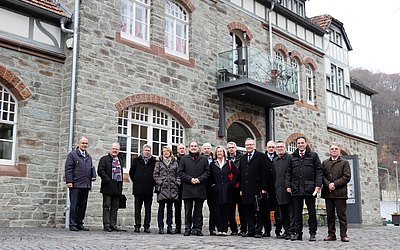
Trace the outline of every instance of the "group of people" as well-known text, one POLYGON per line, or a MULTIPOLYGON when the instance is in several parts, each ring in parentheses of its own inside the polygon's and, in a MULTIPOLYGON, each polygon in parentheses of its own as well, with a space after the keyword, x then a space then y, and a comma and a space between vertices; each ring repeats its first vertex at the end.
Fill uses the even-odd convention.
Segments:
MULTIPOLYGON (((151 206, 155 192, 159 206, 157 218, 159 233, 164 234, 164 214, 166 205, 166 234, 180 234, 182 225, 181 216, 182 200, 184 204, 185 215, 184 236, 196 235, 203 236, 203 203, 207 201, 209 212, 209 235, 227 236, 229 227, 232 235, 260 238, 271 236, 272 225, 269 211, 275 211, 275 235, 279 238, 295 241, 302 240, 303 230, 303 211, 304 201, 307 207, 310 241, 315 241, 317 232, 316 197, 322 188, 321 196, 325 199, 328 227, 328 234, 323 240, 328 241, 336 241, 335 216, 336 211, 340 225, 340 240, 348 243, 346 213, 347 185, 351 176, 349 163, 340 157, 340 148, 336 143, 332 143, 329 148, 330 157, 321 163, 318 155, 310 149, 304 136, 296 139, 297 148, 292 154, 286 153, 286 144, 282 141, 268 141, 265 152, 256 151, 255 141, 249 137, 245 142, 245 151, 242 155, 237 149, 235 142, 228 142, 227 148, 218 145, 213 153, 211 143, 205 143, 200 147, 196 141, 191 141, 188 146, 188 154, 183 144, 178 144, 176 157, 168 146, 162 147, 162 156, 152 157, 151 146, 145 143, 139 156, 132 160, 129 175, 132 182, 132 192, 134 196, 135 224, 134 232, 141 233, 142 221, 141 211, 144 203, 144 214, 143 231, 150 234, 151 206), (172 227, 173 219, 173 210, 175 210, 175 231, 172 227), (236 221, 236 210, 240 219, 240 228, 236 221)), ((88 143, 87 138, 81 136, 77 149, 72 151, 68 156, 65 169, 66 182, 69 189, 71 202, 69 226, 71 231, 88 230, 83 224, 88 193, 91 187, 91 182, 97 178, 93 168, 92 159, 86 151, 88 143)), ((117 213, 122 192, 123 175, 118 143, 113 143, 108 154, 100 159, 97 172, 101 179, 101 192, 103 196, 103 229, 109 232, 121 230, 117 227, 117 213)))

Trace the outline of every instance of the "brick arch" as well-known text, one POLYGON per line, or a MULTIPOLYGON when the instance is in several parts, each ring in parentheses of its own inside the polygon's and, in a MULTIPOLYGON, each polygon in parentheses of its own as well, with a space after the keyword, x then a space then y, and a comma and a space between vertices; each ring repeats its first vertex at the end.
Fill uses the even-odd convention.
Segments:
POLYGON ((317 65, 314 60, 315 59, 309 58, 311 57, 307 57, 303 59, 303 64, 305 65, 309 64, 307 65, 310 65, 313 70, 316 70, 317 69, 317 65))
POLYGON ((180 105, 168 98, 154 94, 140 93, 142 94, 134 94, 126 97, 118 101, 115 105, 118 111, 121 111, 131 106, 139 104, 151 104, 161 108, 167 111, 173 115, 185 128, 190 128, 194 126, 195 122, 190 116, 182 107, 182 105, 180 105))
POLYGON ((240 121, 246 124, 252 131, 255 134, 256 138, 261 138, 263 137, 261 136, 266 134, 264 129, 263 126, 259 120, 257 120, 255 116, 244 112, 237 112, 233 114, 226 120, 225 126, 226 124, 226 128, 229 128, 234 122, 239 121, 240 121))
POLYGON ((245 33, 246 33, 246 38, 248 42, 253 39, 253 35, 249 28, 244 24, 240 22, 232 22, 228 24, 227 27, 230 33, 231 32, 234 30, 239 30, 245 33))
POLYGON ((195 11, 195 7, 193 3, 189 0, 176 0, 176 2, 177 2, 183 6, 189 13, 193 13, 195 11))
POLYGON ((291 52, 291 57, 297 60, 300 65, 304 64, 303 63, 302 57, 300 53, 298 51, 294 50, 292 51, 291 52))
POLYGON ((289 51, 285 45, 281 43, 277 43, 274 47, 274 51, 278 51, 276 52, 280 51, 284 53, 284 57, 286 58, 289 57, 289 51))
POLYGON ((314 147, 309 141, 308 137, 303 134, 304 133, 295 132, 288 136, 288 137, 285 142, 286 145, 289 145, 291 142, 296 141, 297 138, 301 137, 305 137, 306 139, 307 144, 312 150, 314 147))
POLYGON ((15 74, 10 70, 9 70, 3 66, 0 65, 0 82, 2 83, 10 90, 17 100, 24 100, 31 96, 33 94, 32 93, 25 83, 15 74))

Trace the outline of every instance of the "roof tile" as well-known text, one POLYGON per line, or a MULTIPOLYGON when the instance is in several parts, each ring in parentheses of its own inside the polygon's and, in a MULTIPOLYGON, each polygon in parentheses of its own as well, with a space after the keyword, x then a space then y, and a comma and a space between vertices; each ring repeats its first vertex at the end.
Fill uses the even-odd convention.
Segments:
POLYGON ((63 16, 67 16, 67 14, 58 6, 56 4, 49 0, 19 0, 24 2, 41 8, 49 11, 63 16))
POLYGON ((327 30, 330 26, 332 22, 333 18, 332 16, 326 14, 324 15, 315 16, 308 19, 312 22, 316 24, 322 28, 322 29, 327 30))

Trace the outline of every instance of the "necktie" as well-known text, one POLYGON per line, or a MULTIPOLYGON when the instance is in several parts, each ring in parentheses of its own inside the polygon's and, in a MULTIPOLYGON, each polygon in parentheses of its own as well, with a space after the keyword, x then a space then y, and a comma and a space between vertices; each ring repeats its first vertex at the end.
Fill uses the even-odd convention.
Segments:
POLYGON ((248 154, 248 163, 251 159, 252 157, 252 154, 248 154))
POLYGON ((82 155, 85 159, 86 155, 86 154, 83 150, 82 155))
POLYGON ((303 152, 300 152, 300 157, 302 160, 303 156, 303 152))

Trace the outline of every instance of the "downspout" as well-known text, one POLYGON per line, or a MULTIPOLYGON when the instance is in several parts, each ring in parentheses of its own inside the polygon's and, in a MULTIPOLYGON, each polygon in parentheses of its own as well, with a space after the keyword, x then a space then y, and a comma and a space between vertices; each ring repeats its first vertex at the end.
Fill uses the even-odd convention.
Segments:
MULTIPOLYGON (((73 150, 73 144, 74 124, 74 120, 75 112, 74 114, 75 106, 76 85, 77 65, 78 39, 79 14, 79 0, 74 0, 74 9, 73 18, 74 16, 73 25, 73 30, 65 28, 65 19, 61 19, 61 30, 66 33, 73 33, 73 45, 72 50, 73 48, 72 55, 73 53, 72 62, 71 84, 70 101, 69 127, 68 138, 68 153, 73 150)), ((66 187, 66 205, 64 210, 65 212, 65 228, 69 229, 70 207, 70 190, 66 187)))
MULTIPOLYGON (((267 108, 265 109, 266 121, 266 128, 268 129, 268 133, 266 133, 267 139, 266 137, 266 142, 271 141, 269 140, 274 140, 275 131, 274 126, 275 128, 275 113, 273 108, 267 108)), ((271 14, 274 8, 275 4, 275 0, 272 0, 270 9, 268 9, 268 22, 269 38, 269 42, 270 60, 271 70, 272 70, 274 66, 273 65, 274 60, 273 55, 272 34, 272 23, 271 18, 272 20, 272 16, 271 14)))

